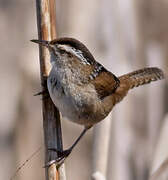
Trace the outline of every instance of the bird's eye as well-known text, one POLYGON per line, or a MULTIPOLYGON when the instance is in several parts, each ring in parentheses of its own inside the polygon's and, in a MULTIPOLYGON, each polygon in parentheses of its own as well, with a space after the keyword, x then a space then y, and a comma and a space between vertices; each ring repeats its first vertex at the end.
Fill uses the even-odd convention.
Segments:
POLYGON ((59 49, 60 54, 64 54, 66 51, 62 49, 59 49))

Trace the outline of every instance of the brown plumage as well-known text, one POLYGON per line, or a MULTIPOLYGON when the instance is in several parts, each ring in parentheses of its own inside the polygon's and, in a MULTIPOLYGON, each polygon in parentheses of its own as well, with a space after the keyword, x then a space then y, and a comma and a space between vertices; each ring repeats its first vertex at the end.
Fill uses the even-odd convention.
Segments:
POLYGON ((114 105, 122 100, 126 95, 130 89, 146 84, 151 83, 149 82, 160 80, 164 78, 164 75, 162 70, 156 67, 152 67, 150 68, 146 68, 134 71, 130 73, 123 75, 117 78, 120 80, 120 84, 118 88, 117 88, 115 92, 112 96, 113 105, 114 105))
POLYGON ((146 68, 138 70, 132 72, 119 77, 120 81, 125 82, 127 81, 129 85, 129 87, 130 89, 136 87, 140 86, 141 85, 151 83, 149 82, 159 80, 164 78, 164 76, 163 71, 156 67, 152 67, 150 68, 146 68))
POLYGON ((119 87, 120 83, 119 79, 113 74, 110 72, 101 72, 93 81, 92 83, 94 84, 95 88, 100 99, 104 99, 103 98, 110 95, 115 92, 115 90, 119 87))

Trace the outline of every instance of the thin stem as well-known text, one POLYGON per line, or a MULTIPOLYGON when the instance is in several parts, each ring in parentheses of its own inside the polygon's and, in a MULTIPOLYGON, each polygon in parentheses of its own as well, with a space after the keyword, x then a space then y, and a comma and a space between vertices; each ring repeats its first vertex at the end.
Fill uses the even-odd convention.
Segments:
MULTIPOLYGON (((60 149, 62 149, 62 136, 60 118, 59 111, 57 110, 50 97, 49 98, 45 98, 43 93, 42 103, 43 111, 43 127, 44 131, 45 153, 45 164, 49 162, 50 161, 55 160, 56 157, 58 157, 58 152, 48 151, 48 147, 54 147, 60 149)), ((41 40, 50 40, 56 38, 56 29, 55 4, 55 0, 36 0, 37 20, 38 34, 38 38, 41 40)), ((47 89, 47 78, 49 74, 51 67, 49 60, 50 60, 50 56, 48 51, 46 48, 40 47, 39 46, 40 66, 42 90, 42 91, 46 89, 47 89)), ((63 180, 66 178, 59 178, 63 176, 59 173, 59 169, 57 172, 56 165, 54 164, 51 165, 53 166, 49 166, 48 169, 46 167, 46 180, 63 180)))

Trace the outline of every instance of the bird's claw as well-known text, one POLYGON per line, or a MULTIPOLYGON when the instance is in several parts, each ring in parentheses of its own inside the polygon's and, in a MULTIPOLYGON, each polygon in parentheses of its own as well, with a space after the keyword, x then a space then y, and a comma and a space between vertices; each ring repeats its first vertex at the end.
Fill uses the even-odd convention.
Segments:
POLYGON ((66 150, 61 151, 63 150, 59 150, 55 148, 48 148, 48 150, 54 151, 58 153, 58 155, 59 155, 57 159, 49 161, 44 167, 45 168, 50 166, 55 163, 58 165, 56 166, 59 166, 63 164, 65 160, 70 154, 72 150, 71 148, 70 148, 66 150))

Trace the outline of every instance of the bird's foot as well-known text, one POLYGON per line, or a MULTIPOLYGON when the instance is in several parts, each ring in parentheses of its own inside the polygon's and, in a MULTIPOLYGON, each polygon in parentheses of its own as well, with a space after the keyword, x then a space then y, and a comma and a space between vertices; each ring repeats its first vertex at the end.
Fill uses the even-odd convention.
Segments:
POLYGON ((47 99, 50 97, 49 94, 48 89, 44 89, 44 90, 39 92, 33 95, 36 96, 42 95, 42 100, 47 99))
POLYGON ((70 148, 66 150, 62 150, 62 151, 55 148, 48 148, 48 150, 57 152, 58 154, 58 158, 54 160, 49 161, 44 167, 48 167, 53 164, 56 163, 58 167, 59 166, 62 165, 67 157, 69 156, 72 150, 72 148, 70 148))

